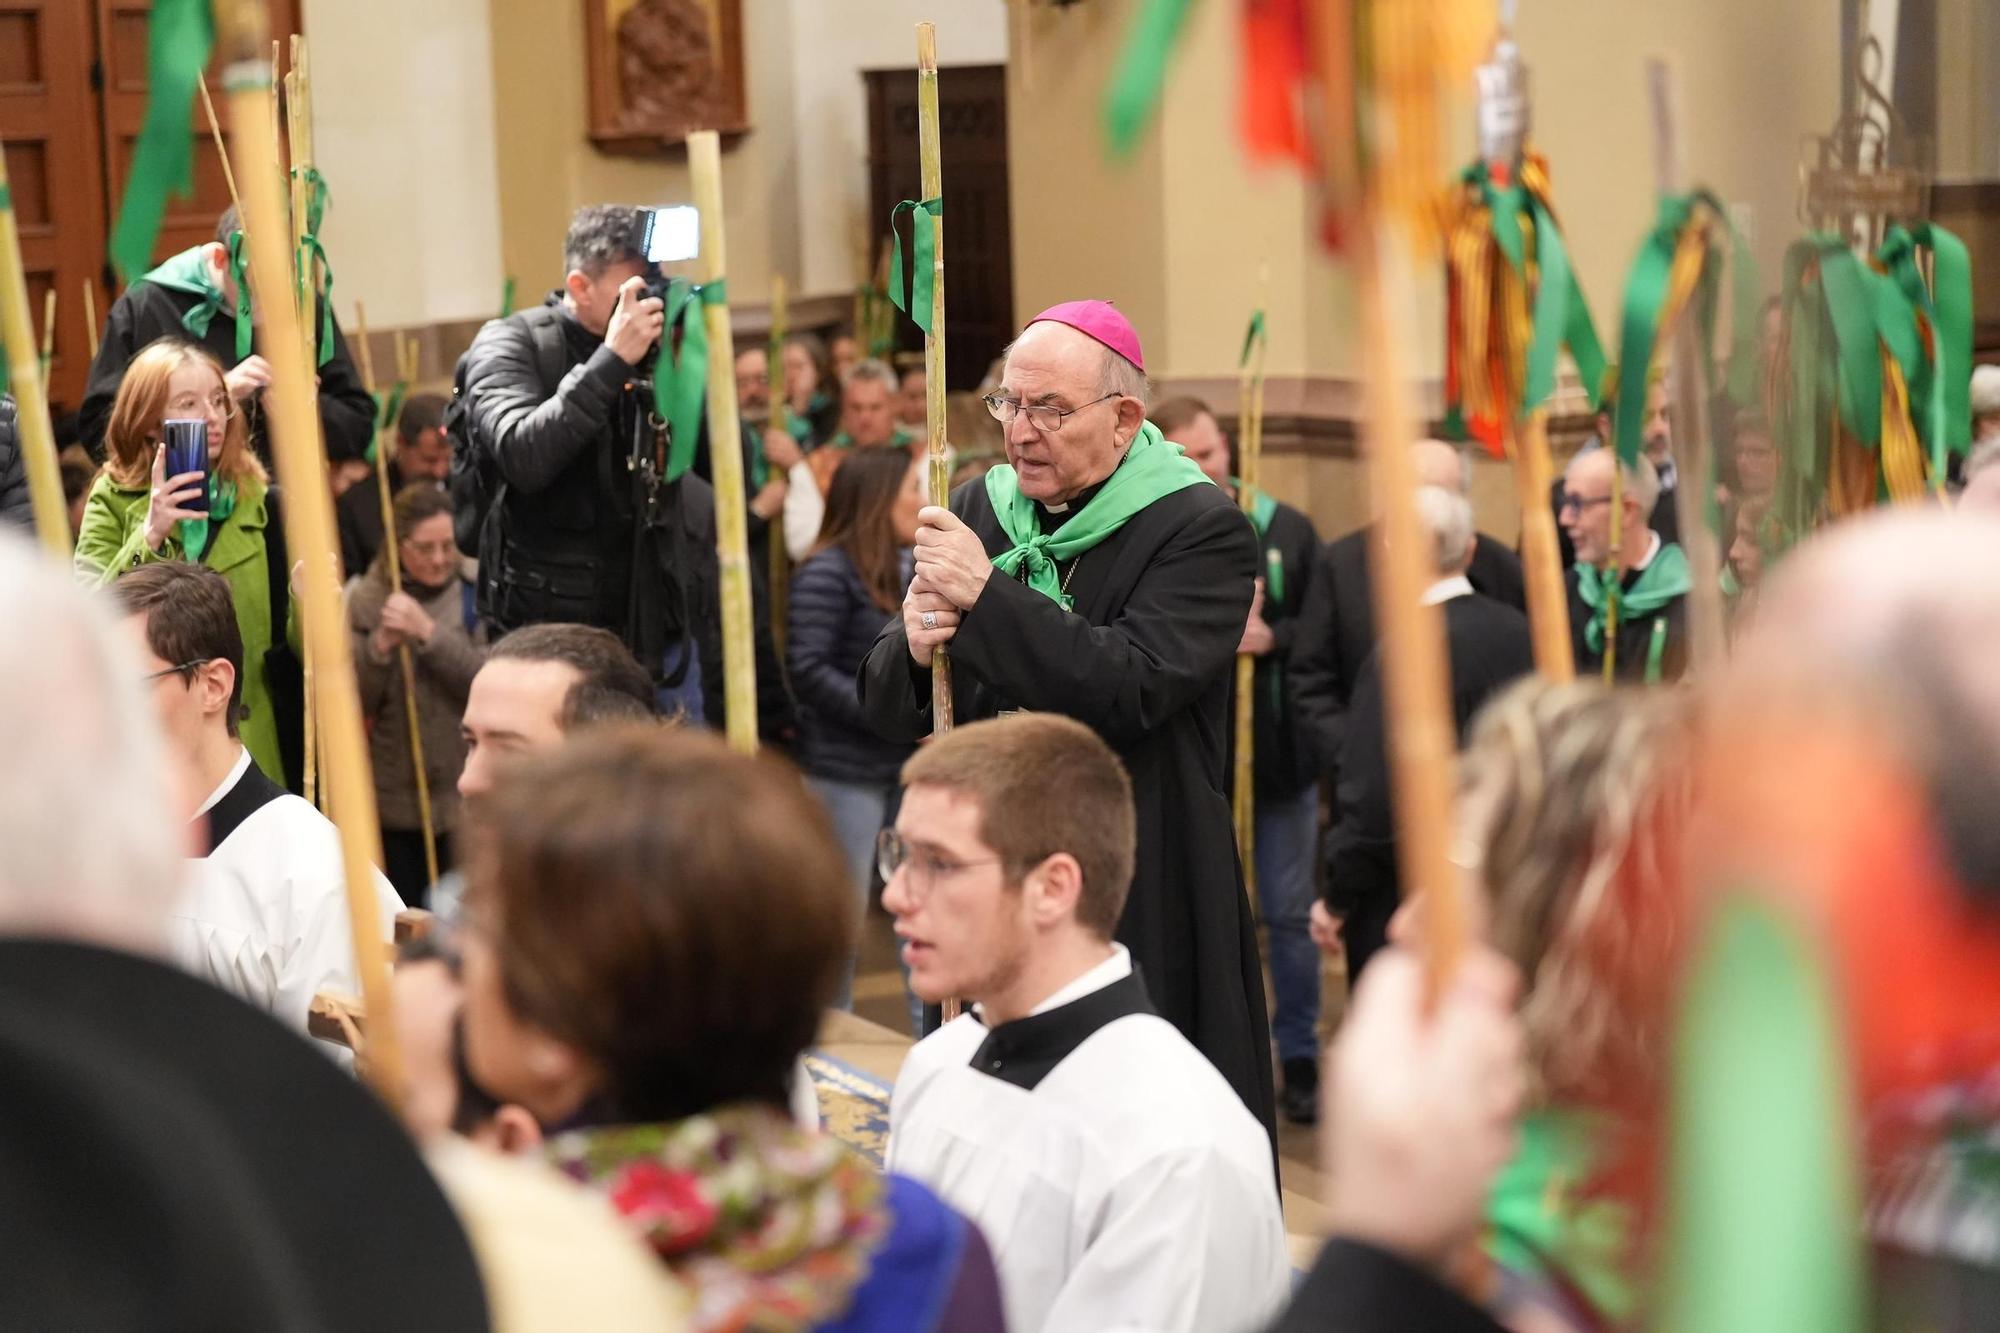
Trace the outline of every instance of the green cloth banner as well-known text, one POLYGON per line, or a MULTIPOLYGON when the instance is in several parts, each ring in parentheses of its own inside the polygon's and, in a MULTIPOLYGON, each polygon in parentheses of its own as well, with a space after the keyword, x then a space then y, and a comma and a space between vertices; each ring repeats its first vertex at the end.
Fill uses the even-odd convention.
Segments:
POLYGON ((215 34, 209 0, 153 0, 148 25, 147 104, 109 249, 114 264, 126 282, 148 269, 169 195, 190 196, 193 187, 192 106, 201 74, 209 62, 215 34))
POLYGON ((709 348, 704 315, 705 307, 727 304, 725 281, 721 277, 703 285, 674 280, 670 286, 667 302, 667 327, 679 322, 682 337, 669 374, 656 365, 654 377, 655 411, 668 422, 670 434, 669 451, 664 481, 675 482, 691 468, 705 408, 709 348))
POLYGON ((1932 223, 1910 229, 1892 226, 1877 257, 1887 270, 1889 278, 1914 311, 1921 311, 1932 328, 1934 354, 1918 357, 1914 375, 1906 367, 1913 407, 1923 405, 1916 422, 1930 450, 1933 479, 1945 476, 1947 454, 1963 455, 1971 440, 1970 384, 1973 328, 1971 273, 1967 248, 1954 234, 1932 223), (1932 258, 1933 283, 1926 285, 1918 252, 1928 249, 1932 258))
POLYGON ((1104 122, 1113 156, 1122 156, 1129 152, 1154 114, 1164 90, 1167 65, 1183 31, 1192 6, 1192 0, 1146 0, 1122 50, 1108 86, 1103 107, 1104 122))
POLYGON ((1682 1005, 1674 1055, 1669 1200, 1656 1329, 1661 1333, 1699 1333, 1754 1329, 1761 1333, 1857 1333, 1867 1326, 1866 1257, 1839 1020, 1826 964, 1813 954, 1806 934, 1762 900, 1741 893, 1721 900, 1701 940, 1682 1005))
POLYGON ((1197 484, 1212 484, 1206 475, 1179 447, 1165 440, 1156 426, 1146 421, 1125 456, 1095 496, 1051 534, 1041 532, 1036 503, 1021 493, 1013 466, 1000 463, 985 474, 985 486, 994 511, 1012 546, 993 560, 995 569, 1012 577, 1025 567, 1028 586, 1071 611, 1072 601, 1063 591, 1056 567, 1059 562, 1075 558, 1120 530, 1129 519, 1159 499, 1197 484))
POLYGON ((1494 186, 1487 163, 1481 162, 1468 169, 1464 179, 1479 190, 1489 213, 1496 246, 1525 282, 1526 244, 1519 217, 1525 212, 1533 225, 1537 276, 1532 317, 1533 329, 1520 405, 1524 413, 1537 408, 1554 393, 1560 349, 1568 347, 1593 410, 1601 403, 1606 362, 1591 315, 1569 259, 1560 228, 1544 200, 1518 180, 1506 187, 1494 186))
POLYGON ((920 201, 905 200, 897 204, 891 214, 889 297, 927 336, 934 334, 936 222, 941 216, 942 198, 920 201), (896 226, 897 220, 906 212, 912 216, 912 244, 911 271, 907 290, 902 240, 896 226))

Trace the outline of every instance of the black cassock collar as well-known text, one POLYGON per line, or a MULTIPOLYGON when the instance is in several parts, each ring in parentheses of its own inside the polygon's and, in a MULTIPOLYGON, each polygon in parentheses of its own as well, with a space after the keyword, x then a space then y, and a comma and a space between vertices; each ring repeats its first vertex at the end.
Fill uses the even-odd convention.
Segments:
POLYGON ((1093 1034, 1121 1018, 1155 1012, 1135 963, 1133 973, 1060 1007, 1006 1023, 990 1031, 971 1059, 972 1069, 1030 1091, 1093 1034))
POLYGON ((201 855, 205 857, 212 854, 234 831, 260 808, 287 794, 286 790, 267 777, 253 760, 234 784, 207 812, 206 840, 201 855))
POLYGON ((1060 511, 1054 511, 1040 501, 1034 502, 1038 527, 1044 535, 1052 534, 1090 503, 1109 481, 1108 477, 1103 481, 1084 489, 1060 511))

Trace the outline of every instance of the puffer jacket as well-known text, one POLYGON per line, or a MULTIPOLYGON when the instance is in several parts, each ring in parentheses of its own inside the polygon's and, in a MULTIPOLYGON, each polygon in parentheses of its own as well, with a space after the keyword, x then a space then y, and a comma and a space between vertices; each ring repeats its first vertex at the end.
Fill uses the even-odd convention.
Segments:
POLYGON ((25 462, 19 435, 17 411, 13 397, 0 394, 0 523, 13 523, 32 530, 34 521, 31 495, 26 476, 25 462))
POLYGON ((788 619, 787 661, 798 710, 798 760, 808 774, 837 781, 893 783, 915 746, 879 739, 868 726, 861 711, 857 678, 860 666, 887 623, 897 616, 871 601, 858 572, 845 551, 830 547, 811 556, 798 569, 791 580, 788 619))

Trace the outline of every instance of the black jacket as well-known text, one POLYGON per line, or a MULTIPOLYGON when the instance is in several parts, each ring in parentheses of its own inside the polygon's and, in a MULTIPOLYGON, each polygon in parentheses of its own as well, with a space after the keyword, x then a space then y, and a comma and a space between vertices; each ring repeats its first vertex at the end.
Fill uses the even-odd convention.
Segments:
MULTIPOLYGON (((1348 710, 1335 804, 1335 823, 1327 838, 1325 902, 1337 914, 1345 916, 1372 908, 1387 911, 1399 898, 1393 805, 1379 650, 1366 661, 1348 710)), ((1535 668, 1526 616, 1514 608, 1477 594, 1452 598, 1443 604, 1455 732, 1461 742, 1475 713, 1494 693, 1535 668)))
POLYGON ((10 395, 0 395, 0 522, 10 522, 32 530, 34 523, 31 492, 28 485, 15 401, 10 395))
MULTIPOLYGON (((1369 528, 1360 529, 1323 546, 1300 618, 1290 665, 1294 705, 1302 732, 1322 773, 1337 777, 1349 703, 1364 664, 1375 646, 1376 632, 1368 555, 1369 528)), ((1492 538, 1479 533, 1468 577, 1476 592, 1525 613, 1526 604, 1524 577, 1518 557, 1492 538)))
POLYGON ((1292 1301, 1268 1333, 1503 1333, 1503 1326, 1430 1273, 1385 1250, 1336 1236, 1327 1242, 1313 1266, 1294 1290, 1292 1301))
MULTIPOLYGON (((236 365, 234 312, 218 311, 202 339, 194 339, 182 323, 184 315, 201 302, 197 296, 140 280, 131 285, 112 305, 97 356, 92 362, 78 419, 82 442, 96 461, 103 461, 104 437, 117 390, 131 361, 146 345, 165 337, 197 341, 229 370, 236 365)), ((372 439, 376 407, 357 374, 337 322, 332 329, 333 356, 319 370, 318 402, 328 459, 336 461, 363 457, 372 439)), ((252 448, 268 462, 270 457, 262 408, 254 399, 247 412, 252 448)), ((261 346, 256 349, 269 359, 269 350, 261 346)))
MULTIPOLYGON (((1253 741, 1254 788, 1259 799, 1291 797, 1319 780, 1312 749, 1302 737, 1294 703, 1290 660, 1298 639, 1301 615, 1322 547, 1309 518, 1299 510, 1281 502, 1276 505, 1267 530, 1260 534, 1262 553, 1261 575, 1267 580, 1263 616, 1273 635, 1275 648, 1257 661, 1254 678, 1253 741)), ((1229 734, 1232 756, 1229 772, 1233 778, 1234 715, 1233 674, 1229 734)))
POLYGON ((832 547, 808 558, 793 575, 790 586, 786 653, 792 689, 798 704, 797 760, 807 773, 832 780, 894 784, 914 745, 881 739, 870 729, 861 707, 857 673, 876 640, 898 611, 885 611, 871 600, 848 554, 832 547))
MULTIPOLYGON (((369 473, 352 484, 334 502, 336 524, 345 571, 351 577, 365 572, 382 546, 384 527, 377 479, 372 468, 369 473)), ((406 484, 391 466, 391 497, 406 484)))
MULTIPOLYGON (((1665 624, 1662 644, 1660 682, 1678 681, 1689 665, 1686 597, 1676 597, 1658 611, 1648 616, 1623 618, 1617 629, 1614 669, 1617 680, 1644 684, 1657 621, 1665 624)), ((1573 567, 1565 574, 1572 644, 1578 677, 1588 679, 1601 677, 1604 655, 1601 647, 1593 651, 1586 637, 1587 623, 1593 613, 1580 594, 1578 571, 1573 567)), ((1628 589, 1637 581, 1640 571, 1632 571, 1623 582, 1628 589)))

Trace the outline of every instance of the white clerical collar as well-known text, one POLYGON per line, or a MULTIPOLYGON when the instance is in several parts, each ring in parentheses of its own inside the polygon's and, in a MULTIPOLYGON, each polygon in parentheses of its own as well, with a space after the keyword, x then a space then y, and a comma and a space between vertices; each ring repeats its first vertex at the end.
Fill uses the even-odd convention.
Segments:
POLYGON ((1133 970, 1129 952, 1125 945, 1113 943, 1110 956, 1054 993, 1031 1010, 1031 1016, 1058 1008, 1104 988, 1131 975, 1133 970))
POLYGON ((1458 574, 1441 579, 1431 585, 1420 597, 1420 604, 1427 606, 1433 606, 1460 597, 1473 595, 1475 591, 1465 574, 1458 574))
POLYGON ((239 746, 239 756, 229 772, 216 789, 208 795, 194 814, 196 819, 210 811, 243 777, 252 760, 247 749, 239 746))
POLYGON ((1643 557, 1629 568, 1628 572, 1634 572, 1641 571, 1648 567, 1660 552, 1663 546, 1662 539, 1657 530, 1649 530, 1649 545, 1643 557))

